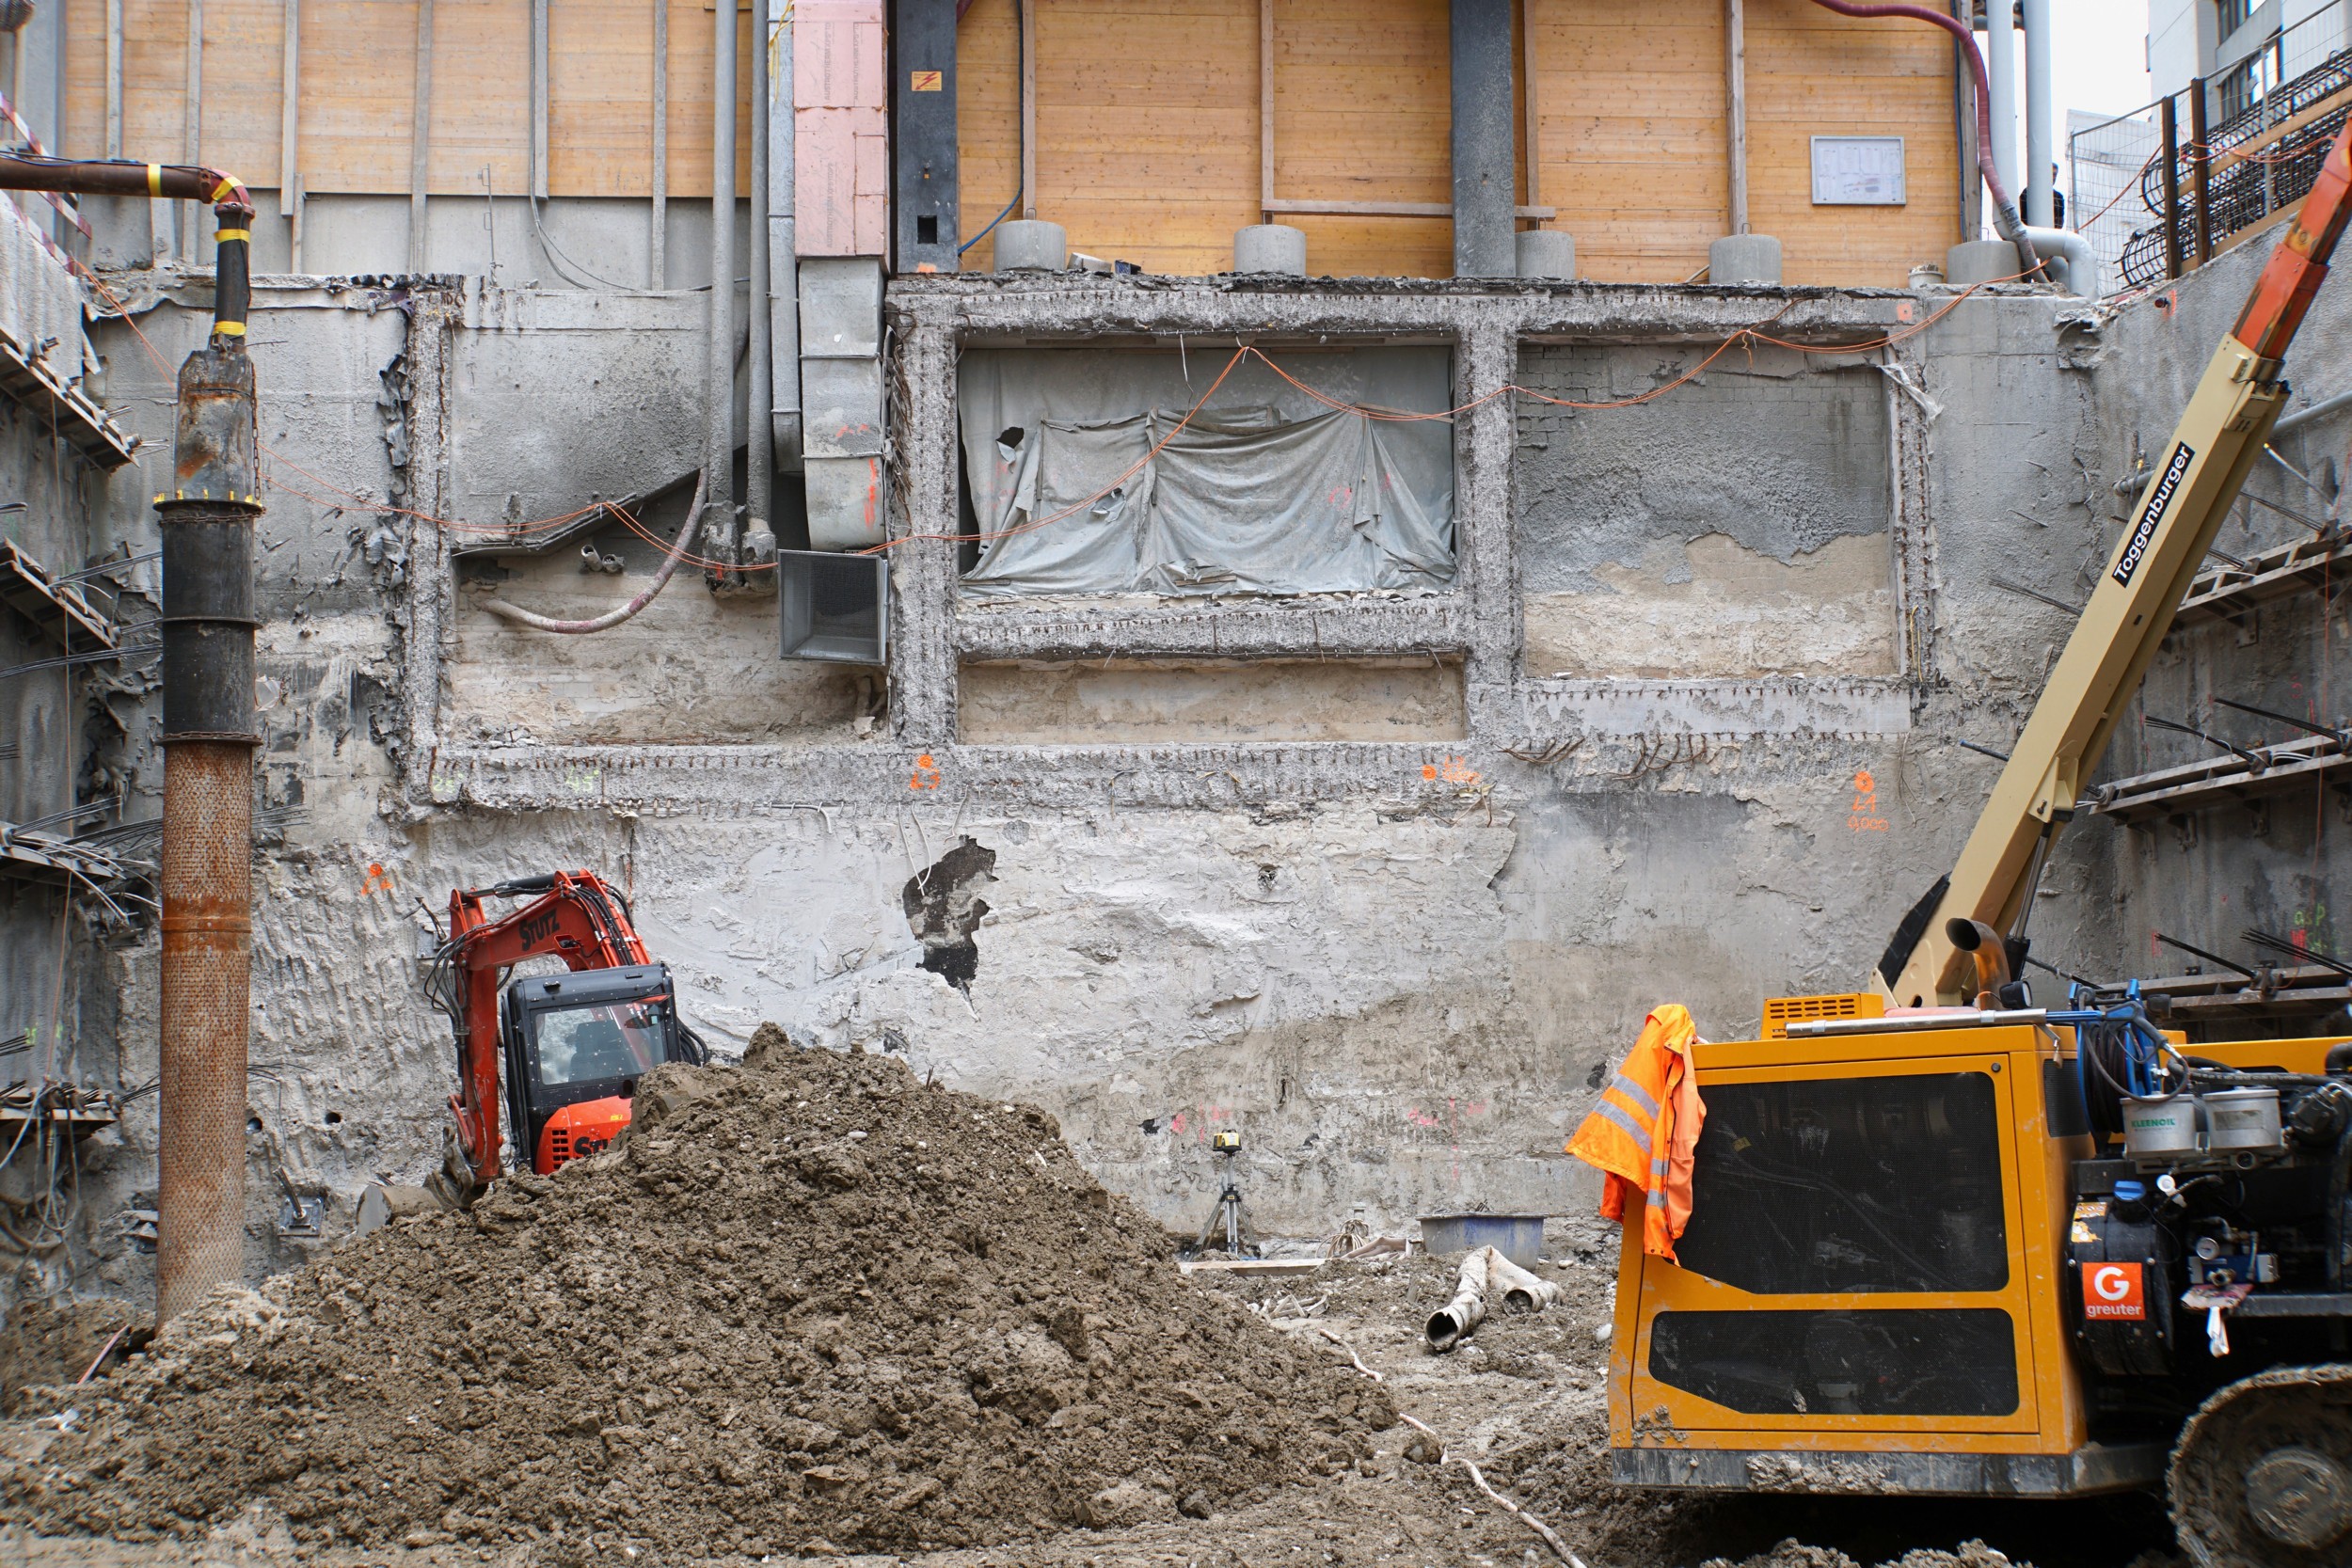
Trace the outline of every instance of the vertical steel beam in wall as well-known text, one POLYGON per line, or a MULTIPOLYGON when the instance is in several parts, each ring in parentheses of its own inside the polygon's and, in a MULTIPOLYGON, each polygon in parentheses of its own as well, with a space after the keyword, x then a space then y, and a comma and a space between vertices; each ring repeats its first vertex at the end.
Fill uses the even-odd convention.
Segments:
POLYGON ((1451 0, 1452 142, 1454 275, 1464 277, 1508 277, 1516 274, 1514 119, 1510 0, 1451 0))
POLYGON ((1541 160, 1538 63, 1534 0, 1520 0, 1521 73, 1524 86, 1523 118, 1526 165, 1525 179, 1526 205, 1540 206, 1540 173, 1541 160))
POLYGON ((734 546, 733 422, 736 172, 737 55, 738 0, 719 0, 713 10, 713 101, 707 388, 705 552, 724 562, 734 546))
MULTIPOLYGON (((106 75, 105 86, 105 155, 109 158, 122 157, 123 114, 123 0, 106 0, 105 22, 106 28, 105 46, 106 75)), ((20 34, 16 47, 21 54, 24 42, 20 34)))
POLYGON ((667 93, 669 71, 668 24, 669 0, 653 0, 653 23, 651 189, 647 288, 658 291, 667 288, 666 242, 668 167, 667 125, 668 115, 667 93))
MULTIPOLYGON (((204 20, 202 0, 185 0, 186 55, 183 110, 183 155, 188 163, 202 163, 200 148, 203 63, 202 36, 204 20)), ((173 207, 177 216, 176 254, 184 261, 193 262, 199 259, 199 208, 193 202, 181 202, 173 207)))
POLYGON ((788 0, 760 0, 769 65, 770 98, 767 210, 770 269, 768 286, 772 367, 769 395, 773 444, 783 467, 788 471, 801 469, 803 451, 796 233, 796 117, 793 104, 794 51, 788 0))
MULTIPOLYGON (((1260 37, 1260 144, 1262 208, 1260 222, 1271 222, 1275 194, 1275 39, 1273 0, 1259 0, 1260 37)), ((1027 66, 1024 67, 1023 138, 1025 150, 1034 141, 1027 93, 1027 66)), ((1025 190, 1030 173, 1025 150, 1024 178, 1025 190)), ((1024 215, 1034 216, 1033 207, 1024 215)), ((1024 4, 1025 16, 1031 6, 1024 4)), ((1025 24, 1025 56, 1027 42, 1025 24)))
MULTIPOLYGON (((1983 228, 1983 185, 1978 167, 1978 141, 1974 79, 1969 61, 1974 39, 1964 42, 1956 38, 1953 42, 1954 102, 1961 217, 1959 239, 1969 242, 1980 237, 1983 228)), ((1973 23, 1973 0, 1950 0, 1951 15, 1964 23, 1973 23)))
POLYGON ((531 19, 530 148, 529 198, 543 203, 548 196, 549 117, 549 25, 548 0, 532 0, 531 19))
POLYGON ((1744 81, 1744 25, 1743 0, 1725 0, 1727 156, 1728 160, 1728 234, 1740 235, 1750 232, 1746 106, 1744 81))
MULTIPOLYGON (((278 210, 289 224, 291 272, 302 273, 301 182, 299 160, 300 47, 300 0, 282 0, 282 74, 278 210)), ((110 5, 119 5, 120 0, 110 0, 110 5)))
POLYGON ((2179 177, 2177 116, 2174 98, 2169 95, 2160 101, 2161 154, 2163 161, 2163 201, 2164 254, 2167 278, 2178 278, 2182 272, 2182 252, 2179 224, 2179 177))
POLYGON ((2201 266, 2210 261, 2212 253, 2212 231, 2209 186, 2208 117, 2206 85, 2202 78, 2193 79, 2189 88, 2191 123, 2189 152, 2195 263, 2201 266))
MULTIPOLYGON (((1024 0, 1019 7, 1021 70, 1019 87, 1021 110, 1021 173, 1024 218, 1033 219, 1037 216, 1036 151, 1036 49, 1035 12, 1041 0, 1024 0)), ((1270 161, 1265 179, 1271 181, 1270 161)))
POLYGON ((771 232, 769 222, 771 94, 770 77, 771 58, 765 0, 752 0, 753 25, 751 82, 751 130, 747 290, 748 364, 746 419, 746 532, 773 529, 772 495, 775 466, 773 421, 762 412, 773 380, 772 321, 769 299, 771 232))
POLYGON ((408 271, 421 275, 427 268, 427 245, 426 225, 428 194, 433 50, 434 0, 418 0, 410 171, 411 204, 408 271))
POLYGON ((896 272, 955 272, 960 236, 957 109, 957 0, 896 0, 892 33, 894 123, 891 140, 895 177, 892 209, 896 272))

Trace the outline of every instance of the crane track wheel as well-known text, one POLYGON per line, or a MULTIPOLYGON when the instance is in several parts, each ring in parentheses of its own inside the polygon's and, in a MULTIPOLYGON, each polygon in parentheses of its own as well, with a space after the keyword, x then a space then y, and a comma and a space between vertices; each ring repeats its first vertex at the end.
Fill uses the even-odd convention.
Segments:
POLYGON ((2211 1396, 2185 1426, 2170 1458, 2169 1483, 2172 1518, 2181 1544, 2201 1568, 2352 1568, 2352 1365, 2326 1364, 2275 1369, 2226 1386, 2211 1396))

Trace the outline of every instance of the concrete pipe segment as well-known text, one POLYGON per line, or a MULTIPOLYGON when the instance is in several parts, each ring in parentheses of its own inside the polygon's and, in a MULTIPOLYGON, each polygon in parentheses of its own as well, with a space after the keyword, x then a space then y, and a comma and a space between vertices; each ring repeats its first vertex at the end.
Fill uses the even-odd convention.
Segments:
POLYGON ((1746 234, 1723 237, 1709 244, 1708 282, 1716 285, 1778 286, 1782 281, 1782 248, 1780 240, 1770 235, 1746 234))
POLYGON ((1517 276, 1525 279, 1571 280, 1576 277, 1576 251, 1573 236, 1564 231, 1536 230, 1518 232, 1516 237, 1517 276))
POLYGON ((1061 225, 1042 220, 1025 219, 1002 222, 995 230, 995 271, 1025 270, 1063 271, 1067 264, 1068 247, 1066 231, 1061 225))
POLYGON ((1307 276, 1307 240, 1303 230, 1286 225, 1269 224, 1246 227, 1236 231, 1234 242, 1234 272, 1242 274, 1275 274, 1298 277, 1307 276))

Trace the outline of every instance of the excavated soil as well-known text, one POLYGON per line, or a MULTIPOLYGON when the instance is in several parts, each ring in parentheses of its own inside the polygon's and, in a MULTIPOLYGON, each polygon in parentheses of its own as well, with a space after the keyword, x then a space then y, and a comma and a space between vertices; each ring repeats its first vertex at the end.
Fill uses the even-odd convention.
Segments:
POLYGON ((0 1413, 17 1414, 21 1392, 35 1387, 73 1385, 86 1376, 102 1376, 145 1346, 152 1336, 152 1322, 122 1302, 103 1299, 53 1302, 32 1298, 18 1303, 0 1330, 0 1413))
POLYGON ((1390 1398, 1321 1342, 1281 1334, 1234 1300, 1191 1287, 1168 1263, 1164 1232, 1085 1175, 1045 1115, 923 1085, 893 1058, 797 1051, 764 1028, 743 1069, 664 1068, 641 1085, 635 1126, 615 1148, 547 1178, 513 1177, 469 1212, 411 1219, 342 1247, 329 1260, 177 1320, 119 1374, 42 1406, 73 1411, 5 1434, 0 1514, 46 1535, 86 1531, 122 1540, 196 1534, 264 1504, 302 1544, 497 1546, 560 1562, 623 1546, 675 1557, 913 1550, 1028 1541, 1080 1526, 1186 1525, 1359 1465, 1395 1418, 1390 1398))

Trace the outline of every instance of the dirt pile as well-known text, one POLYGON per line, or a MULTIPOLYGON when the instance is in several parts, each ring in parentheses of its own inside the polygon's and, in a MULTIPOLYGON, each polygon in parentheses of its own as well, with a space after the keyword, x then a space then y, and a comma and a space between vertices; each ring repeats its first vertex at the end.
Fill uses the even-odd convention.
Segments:
POLYGON ((1308 1474, 1354 1464, 1395 1417, 1385 1396, 1322 1347, 1298 1344, 1174 1275, 1158 1227, 1083 1173, 1049 1117, 920 1084, 896 1058, 793 1051, 765 1028, 743 1069, 664 1068, 641 1085, 636 1123, 615 1148, 547 1179, 511 1178, 469 1213, 414 1219, 344 1246, 327 1261, 179 1319, 117 1378, 75 1391, 71 1429, 18 1428, 0 1448, 0 1512, 43 1531, 182 1532, 265 1498, 310 1543, 544 1542, 558 1561, 625 1544, 700 1555, 980 1544, 1218 1510, 1308 1474))
POLYGON ((120 1302, 104 1300, 52 1302, 21 1300, 9 1313, 5 1327, 0 1329, 0 1413, 16 1413, 20 1394, 28 1388, 72 1384, 87 1373, 103 1374, 146 1345, 151 1336, 152 1321, 120 1302))

